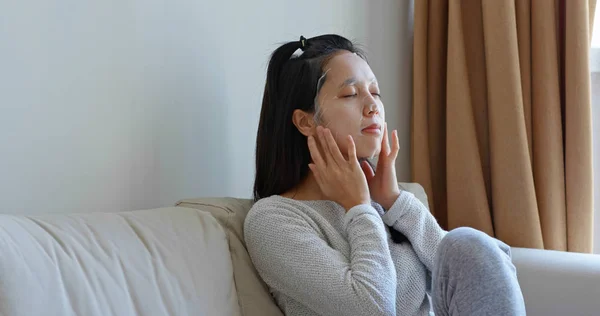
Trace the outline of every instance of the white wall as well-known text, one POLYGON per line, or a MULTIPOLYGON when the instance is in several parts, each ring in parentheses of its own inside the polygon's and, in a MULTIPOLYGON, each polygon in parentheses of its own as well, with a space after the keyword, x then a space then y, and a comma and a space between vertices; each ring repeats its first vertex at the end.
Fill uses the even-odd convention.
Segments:
POLYGON ((401 181, 409 178, 409 131, 411 88, 411 9, 409 1, 279 1, 217 1, 113 0, 86 2, 75 1, 0 1, 0 212, 9 213, 77 212, 127 210, 171 205, 181 197, 222 196, 250 197, 254 172, 254 143, 268 56, 282 42, 325 33, 337 33, 359 41, 366 46, 372 66, 382 86, 390 128, 399 128, 402 151, 398 159, 398 174, 401 181))

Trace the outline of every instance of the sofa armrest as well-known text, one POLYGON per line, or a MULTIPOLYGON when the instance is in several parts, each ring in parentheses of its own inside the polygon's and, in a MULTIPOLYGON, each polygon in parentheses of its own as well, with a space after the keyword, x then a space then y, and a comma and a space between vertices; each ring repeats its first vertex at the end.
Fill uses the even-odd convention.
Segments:
POLYGON ((596 255, 524 248, 512 248, 513 262, 517 269, 517 273, 524 297, 528 316, 545 315, 597 315, 600 310, 600 255, 596 255))

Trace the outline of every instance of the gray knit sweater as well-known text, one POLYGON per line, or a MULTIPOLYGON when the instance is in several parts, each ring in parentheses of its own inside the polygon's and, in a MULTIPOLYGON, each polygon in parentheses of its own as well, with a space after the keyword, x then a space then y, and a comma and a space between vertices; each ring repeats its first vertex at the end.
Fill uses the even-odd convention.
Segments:
POLYGON ((269 287, 278 305, 286 315, 430 315, 429 291, 431 282, 430 278, 437 246, 445 234, 427 208, 411 193, 403 191, 390 209, 385 211, 377 204, 355 206, 346 213, 343 207, 332 201, 299 201, 276 195, 257 201, 248 214, 244 226, 245 240, 252 260, 261 276, 269 287), (384 223, 403 233, 411 241, 397 244, 392 241, 384 223))

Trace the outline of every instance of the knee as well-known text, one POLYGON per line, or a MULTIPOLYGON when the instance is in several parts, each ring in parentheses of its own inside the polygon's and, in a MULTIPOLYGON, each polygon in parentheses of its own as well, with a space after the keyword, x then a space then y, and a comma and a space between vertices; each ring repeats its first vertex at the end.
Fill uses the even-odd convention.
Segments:
POLYGON ((441 242, 438 249, 438 254, 444 257, 450 256, 455 258, 459 258, 463 260, 475 260, 484 258, 488 261, 494 258, 505 259, 510 257, 510 247, 498 240, 489 236, 481 231, 467 227, 460 227, 448 232, 441 242))

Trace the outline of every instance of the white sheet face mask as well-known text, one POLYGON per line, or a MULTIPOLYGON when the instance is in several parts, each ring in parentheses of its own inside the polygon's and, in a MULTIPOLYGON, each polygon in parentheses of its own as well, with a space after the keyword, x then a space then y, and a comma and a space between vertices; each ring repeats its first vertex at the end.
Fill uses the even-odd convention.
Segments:
MULTIPOLYGON (((335 91, 335 95, 331 96, 326 92, 321 90, 331 69, 327 69, 319 79, 317 85, 317 95, 314 100, 315 104, 315 109, 314 120, 316 124, 331 129, 335 138, 339 140, 337 135, 340 130, 347 134, 352 135, 355 140, 360 141, 361 137, 373 137, 363 135, 360 128, 365 124, 374 123, 384 124, 384 109, 383 104, 379 98, 371 95, 369 87, 376 83, 375 80, 363 83, 359 82, 353 82, 349 84, 359 86, 354 95, 347 98, 344 96, 339 96, 339 90, 335 91), (365 107, 370 107, 370 110, 378 113, 371 117, 365 117, 363 114, 365 107), (338 107, 346 107, 342 110, 338 107), (336 115, 340 120, 336 121, 336 115), (366 120, 370 122, 363 122, 366 120)), ((362 157, 370 160, 372 157, 362 157)))
MULTIPOLYGON (((345 101, 344 104, 334 105, 335 106, 355 107, 356 111, 361 113, 358 119, 361 124, 365 118, 362 114, 365 106, 371 107, 373 111, 380 113, 380 118, 383 118, 384 109, 382 101, 370 97, 361 91, 355 98, 349 101, 345 101), (366 103, 371 102, 371 105, 366 103), (371 99, 368 101, 365 99, 371 99)), ((331 104, 331 101, 342 99, 336 95, 331 97, 326 93, 321 91, 329 69, 319 78, 317 85, 317 90, 318 92, 314 99, 315 109, 314 121, 319 125, 322 125, 325 112, 332 108, 325 106, 327 104, 331 104), (319 103, 319 98, 322 94, 321 100, 319 103)), ((375 78, 369 85, 374 83, 377 84, 375 78)), ((331 124, 331 121, 327 123, 327 125, 331 124)))

